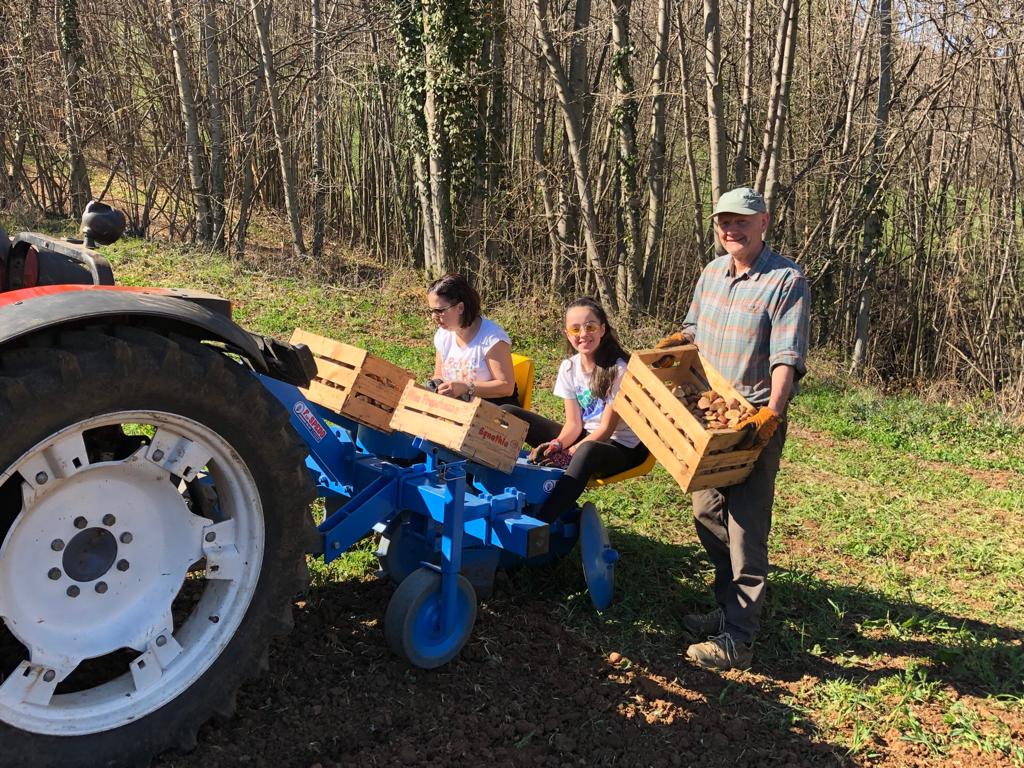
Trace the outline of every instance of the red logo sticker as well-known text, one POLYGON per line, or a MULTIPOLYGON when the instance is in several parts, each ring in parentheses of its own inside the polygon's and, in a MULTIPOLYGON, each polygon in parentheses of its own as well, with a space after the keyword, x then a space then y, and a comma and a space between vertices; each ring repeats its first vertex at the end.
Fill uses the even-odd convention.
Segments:
POLYGON ((318 443, 327 435, 325 427, 319 421, 308 406, 301 401, 294 404, 293 411, 299 418, 314 437, 318 443))

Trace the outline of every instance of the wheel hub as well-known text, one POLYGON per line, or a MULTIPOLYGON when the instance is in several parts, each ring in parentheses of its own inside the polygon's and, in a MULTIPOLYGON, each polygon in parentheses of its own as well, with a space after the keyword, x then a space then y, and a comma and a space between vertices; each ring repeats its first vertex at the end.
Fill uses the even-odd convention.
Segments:
POLYGON ((35 664, 47 658, 65 659, 98 657, 125 647, 145 650, 148 640, 169 626, 171 605, 191 565, 203 557, 202 528, 210 522, 192 514, 165 470, 151 461, 143 448, 127 460, 90 467, 64 478, 51 478, 44 487, 24 491, 27 513, 10 534, 0 555, 0 580, 5 584, 21 584, 0 600, 0 607, 13 634, 31 650, 35 664))
POLYGON ((117 560, 118 550, 117 540, 107 529, 94 527, 80 532, 71 539, 66 548, 62 559, 64 571, 72 580, 84 583, 94 581, 105 575, 117 560))

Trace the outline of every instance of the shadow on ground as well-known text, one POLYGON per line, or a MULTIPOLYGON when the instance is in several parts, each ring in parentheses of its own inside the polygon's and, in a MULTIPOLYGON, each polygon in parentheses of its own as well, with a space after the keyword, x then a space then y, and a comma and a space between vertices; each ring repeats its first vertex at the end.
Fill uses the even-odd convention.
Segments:
POLYGON ((243 688, 236 717, 226 723, 205 726, 194 754, 161 758, 160 766, 462 766, 604 766, 794 766, 854 764, 841 745, 828 743, 793 705, 786 684, 807 675, 863 681, 903 671, 895 661, 912 655, 928 666, 930 678, 972 694, 1021 693, 1022 648, 1012 630, 942 614, 868 591, 823 582, 798 572, 774 572, 765 626, 753 672, 721 675, 687 665, 678 616, 704 601, 705 564, 698 546, 671 545, 615 531, 612 542, 623 552, 616 604, 600 616, 589 606, 575 554, 555 565, 518 572, 501 581, 494 597, 483 605, 472 637, 459 659, 433 672, 414 670, 393 656, 385 644, 380 623, 393 587, 381 580, 346 581, 310 591, 300 605, 295 631, 273 651, 270 675, 243 688), (876 660, 861 667, 832 661, 852 654, 876 660), (609 661, 610 650, 624 655, 616 665, 609 661))

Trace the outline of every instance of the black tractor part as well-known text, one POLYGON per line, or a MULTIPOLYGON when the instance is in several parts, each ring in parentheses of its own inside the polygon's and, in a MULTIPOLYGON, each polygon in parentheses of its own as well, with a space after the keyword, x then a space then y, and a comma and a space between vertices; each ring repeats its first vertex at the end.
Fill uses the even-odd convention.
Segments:
POLYGON ((85 768, 147 765, 161 750, 193 748, 198 728, 212 716, 230 717, 239 685, 264 667, 269 643, 290 629, 292 601, 306 579, 303 543, 312 524, 308 510, 314 492, 303 462, 305 453, 282 408, 243 364, 193 339, 114 324, 73 331, 55 329, 45 344, 0 349, 0 422, 6 426, 0 450, 0 652, 0 766, 85 768))

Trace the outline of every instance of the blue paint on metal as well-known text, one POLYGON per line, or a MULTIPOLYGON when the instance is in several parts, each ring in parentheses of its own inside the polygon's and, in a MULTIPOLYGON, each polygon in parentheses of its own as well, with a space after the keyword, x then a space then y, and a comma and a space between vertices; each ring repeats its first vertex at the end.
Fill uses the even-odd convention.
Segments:
POLYGON ((408 518, 407 545, 412 556, 440 554, 439 563, 422 562, 440 573, 439 593, 423 606, 415 627, 417 646, 436 648, 459 634, 470 614, 458 588, 459 572, 468 573, 478 592, 489 593, 496 566, 517 562, 537 563, 568 553, 578 537, 583 540, 585 569, 594 604, 600 609, 610 604, 614 563, 619 554, 610 548, 596 513, 578 526, 576 508, 550 526, 531 515, 547 498, 563 470, 529 464, 522 455, 510 474, 479 465, 420 437, 371 429, 306 399, 298 388, 256 373, 262 383, 287 410, 292 426, 308 448, 306 465, 329 514, 318 529, 323 539, 323 558, 330 563, 372 530, 383 531, 393 521, 408 518))
POLYGON ((595 507, 588 503, 583 506, 580 517, 580 542, 584 572, 592 602, 598 610, 605 610, 611 603, 614 585, 614 566, 619 557, 618 552, 611 548, 607 534, 595 507))

